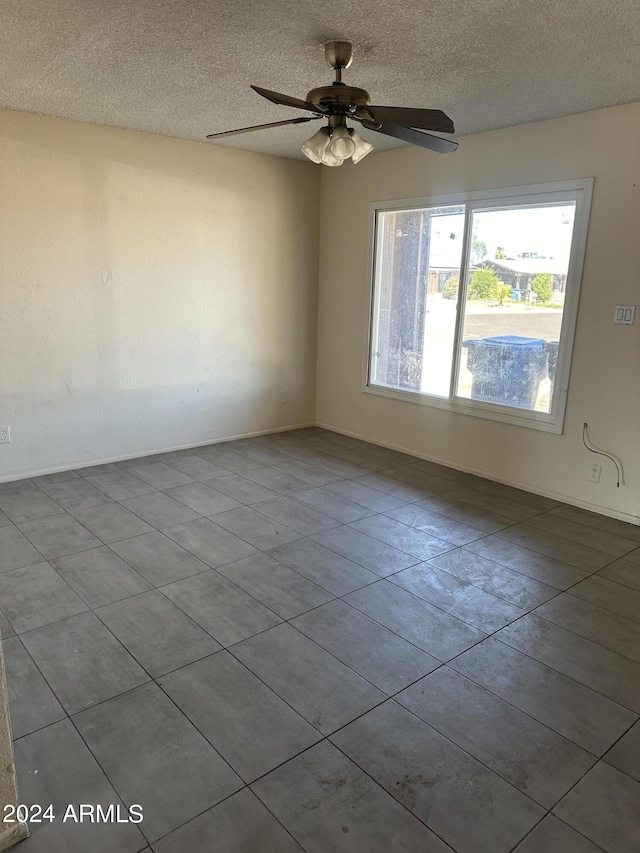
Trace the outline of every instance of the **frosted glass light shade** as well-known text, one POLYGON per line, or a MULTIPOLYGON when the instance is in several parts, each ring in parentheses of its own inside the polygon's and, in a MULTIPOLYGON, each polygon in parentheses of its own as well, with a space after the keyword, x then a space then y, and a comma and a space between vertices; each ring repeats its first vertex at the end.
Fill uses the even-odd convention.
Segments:
POLYGON ((301 149, 305 156, 313 162, 319 164, 324 162, 323 158, 329 146, 331 139, 330 131, 328 127, 323 127, 301 145, 301 149))
POLYGON ((374 146, 366 141, 354 130, 350 130, 349 132, 354 145, 354 151, 352 155, 352 159, 354 164, 358 163, 363 158, 374 149, 374 146))
POLYGON ((329 151, 333 156, 342 161, 352 156, 355 150, 355 144, 350 135, 348 128, 344 125, 338 125, 332 129, 331 140, 329 146, 329 151))

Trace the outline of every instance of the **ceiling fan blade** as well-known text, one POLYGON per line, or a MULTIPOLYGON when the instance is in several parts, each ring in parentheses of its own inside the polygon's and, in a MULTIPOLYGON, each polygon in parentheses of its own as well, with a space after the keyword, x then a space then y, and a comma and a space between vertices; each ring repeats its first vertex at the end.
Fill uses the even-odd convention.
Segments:
POLYGON ((215 139, 260 130, 267 128, 313 121, 320 119, 323 116, 311 116, 307 117, 301 117, 248 127, 206 135, 206 139, 215 139))
POLYGON ((367 106, 359 107, 355 114, 365 120, 370 120, 383 125, 391 124, 395 125, 447 133, 454 133, 454 123, 442 110, 403 108, 405 107, 367 106))
POLYGON ((308 102, 252 85, 251 88, 260 95, 273 103, 311 111, 319 114, 323 114, 322 110, 308 102))
POLYGON ((422 131, 396 125, 390 124, 380 126, 375 123, 366 121, 362 121, 362 125, 366 128, 440 153, 449 153, 454 151, 459 147, 458 143, 429 134, 422 131))

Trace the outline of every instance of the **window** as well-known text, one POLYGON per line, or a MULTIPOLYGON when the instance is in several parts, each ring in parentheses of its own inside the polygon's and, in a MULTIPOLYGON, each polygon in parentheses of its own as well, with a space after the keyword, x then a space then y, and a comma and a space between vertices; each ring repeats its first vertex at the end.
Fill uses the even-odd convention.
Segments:
POLYGON ((373 260, 373 296, 371 306, 368 367, 365 391, 554 432, 561 432, 564 413, 591 194, 593 180, 474 193, 448 198, 372 204, 373 260))

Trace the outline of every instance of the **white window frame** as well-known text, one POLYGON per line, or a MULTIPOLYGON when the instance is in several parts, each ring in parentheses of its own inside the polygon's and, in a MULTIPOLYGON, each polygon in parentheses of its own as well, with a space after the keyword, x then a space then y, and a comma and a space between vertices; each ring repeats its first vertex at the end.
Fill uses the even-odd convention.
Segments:
POLYGON ((594 180, 590 178, 419 198, 373 202, 369 206, 369 280, 366 327, 363 392, 402 401, 446 410, 558 434, 563 432, 566 405, 591 202, 594 180), (547 413, 533 411, 454 396, 457 380, 461 350, 459 344, 464 316, 470 252, 470 228, 473 212, 475 208, 560 203, 573 200, 576 206, 569 264, 551 411, 547 413), (381 247, 377 243, 378 212, 411 210, 446 206, 465 206, 465 223, 460 273, 461 288, 458 295, 452 371, 449 398, 422 392, 402 390, 371 384, 371 360, 374 347, 377 308, 376 275, 381 247))

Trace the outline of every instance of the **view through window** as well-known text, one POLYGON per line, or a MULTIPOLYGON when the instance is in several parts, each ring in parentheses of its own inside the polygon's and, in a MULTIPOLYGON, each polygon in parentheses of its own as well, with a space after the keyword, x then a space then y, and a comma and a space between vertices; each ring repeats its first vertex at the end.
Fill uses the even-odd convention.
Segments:
POLYGON ((571 353, 565 338, 571 338, 575 315, 563 326, 565 311, 575 314, 578 300, 567 298, 580 281, 570 279, 570 261, 576 236, 576 215, 579 193, 564 193, 552 200, 510 198, 408 209, 378 209, 375 220, 374 291, 369 372, 369 385, 468 405, 497 406, 545 415, 552 413, 558 363, 564 352, 571 353))

